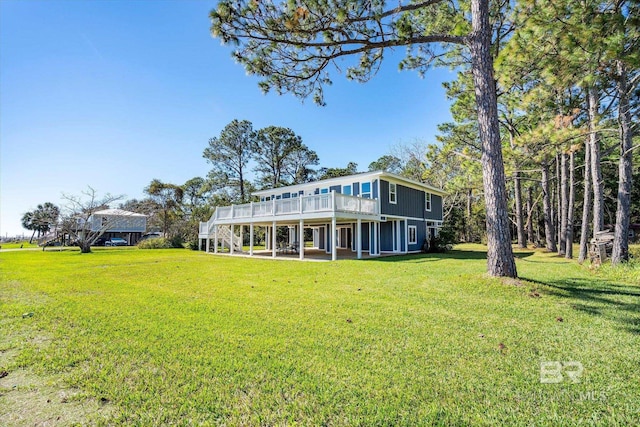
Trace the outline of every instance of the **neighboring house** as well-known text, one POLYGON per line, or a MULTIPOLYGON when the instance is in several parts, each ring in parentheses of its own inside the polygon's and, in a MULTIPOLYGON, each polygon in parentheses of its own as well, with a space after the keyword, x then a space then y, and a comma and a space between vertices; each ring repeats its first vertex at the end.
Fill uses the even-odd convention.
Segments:
POLYGON ((289 249, 298 253, 301 260, 305 256, 304 229, 313 229, 313 248, 329 254, 334 261, 340 249, 353 251, 359 259, 365 251, 370 257, 388 253, 401 254, 420 251, 425 241, 438 233, 443 217, 442 197, 445 193, 440 189, 387 172, 370 172, 365 173, 255 192, 260 201, 247 204, 217 207, 209 221, 200 223, 199 235, 200 246, 204 240, 208 253, 212 242, 216 253, 221 244, 229 248, 231 253, 242 250, 241 226, 249 226, 249 254, 254 255, 253 246, 255 227, 264 227, 266 248, 274 258, 279 251, 289 249), (287 227, 287 242, 277 241, 277 227, 287 227))
POLYGON ((147 218, 145 215, 119 209, 105 209, 93 213, 89 218, 90 226, 90 230, 96 232, 104 230, 103 238, 108 239, 115 237, 120 237, 126 239, 129 245, 135 245, 146 231, 147 223, 147 218))

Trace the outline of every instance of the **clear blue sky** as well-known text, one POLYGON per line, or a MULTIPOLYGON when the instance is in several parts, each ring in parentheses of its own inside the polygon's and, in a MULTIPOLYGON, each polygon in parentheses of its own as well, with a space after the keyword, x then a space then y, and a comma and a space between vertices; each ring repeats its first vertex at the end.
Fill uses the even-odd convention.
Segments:
POLYGON ((327 107, 317 107, 310 99, 304 102, 290 95, 262 94, 255 80, 230 58, 231 49, 210 36, 208 14, 216 1, 188 0, 138 1, 112 0, 108 1, 0 0, 0 236, 22 234, 21 215, 47 201, 62 205, 61 193, 78 194, 89 185, 100 193, 123 194, 128 198, 143 198, 143 189, 153 179, 180 184, 196 176, 206 176, 209 166, 201 156, 209 138, 216 136, 233 118, 250 120, 256 129, 271 125, 288 127, 301 136, 305 144, 318 153, 322 166, 341 167, 354 160, 362 170, 397 144, 421 140, 433 142, 437 124, 451 120, 441 82, 454 78, 447 70, 433 70, 422 80, 415 71, 398 72, 397 63, 404 52, 403 48, 388 56, 380 74, 367 84, 359 84, 334 74, 334 85, 326 90, 327 107))

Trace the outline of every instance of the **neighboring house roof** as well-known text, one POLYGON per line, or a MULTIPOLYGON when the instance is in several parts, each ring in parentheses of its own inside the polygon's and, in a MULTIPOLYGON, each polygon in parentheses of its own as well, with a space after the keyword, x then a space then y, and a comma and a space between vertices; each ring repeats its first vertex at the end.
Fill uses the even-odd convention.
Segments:
POLYGON ((431 193, 442 196, 447 194, 445 191, 436 187, 420 182, 392 173, 384 171, 377 171, 373 172, 365 172, 352 175, 333 178, 306 183, 282 187, 275 189, 268 189, 254 192, 253 195, 258 196, 270 196, 276 189, 278 192, 287 191, 293 191, 307 189, 311 187, 335 185, 339 183, 350 182, 355 179, 360 180, 382 178, 401 183, 407 186, 423 190, 427 190, 431 193))
POLYGON ((146 215, 128 211, 120 209, 106 209, 104 210, 96 211, 92 214, 97 215, 104 215, 117 216, 146 217, 146 215))

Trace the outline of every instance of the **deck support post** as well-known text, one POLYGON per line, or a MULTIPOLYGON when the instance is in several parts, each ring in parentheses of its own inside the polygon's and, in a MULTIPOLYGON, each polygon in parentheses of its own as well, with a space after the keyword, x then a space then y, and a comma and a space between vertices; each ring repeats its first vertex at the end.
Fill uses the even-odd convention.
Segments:
POLYGON ((408 220, 406 219, 404 220, 405 226, 405 239, 404 252, 407 253, 408 253, 408 243, 409 239, 408 224, 408 220))
POLYGON ((214 253, 218 254, 218 225, 215 225, 214 228, 214 253))
POLYGON ((277 236, 276 229, 276 221, 273 221, 272 228, 271 236, 272 250, 272 258, 276 258, 277 241, 276 240, 277 236))
POLYGON ((359 217, 357 220, 356 233, 356 241, 357 259, 361 259, 362 257, 362 248, 361 229, 362 221, 359 217))
POLYGON ((249 234, 250 234, 249 241, 249 256, 253 256, 254 236, 254 224, 252 223, 250 223, 249 234))
POLYGON ((270 228, 269 226, 265 226, 265 250, 269 250, 271 249, 270 242, 270 228))
POLYGON ((379 255, 377 240, 378 238, 378 225, 377 221, 372 223, 373 227, 372 233, 373 237, 373 246, 370 251, 370 255, 372 253, 375 255, 379 255))
POLYGON ((210 240, 209 236, 207 236, 206 241, 206 249, 205 249, 207 253, 210 252, 210 240))
POLYGON ((305 248, 304 241, 304 220, 300 218, 299 227, 299 236, 298 240, 299 244, 298 251, 299 249, 299 259, 302 260, 304 259, 304 252, 305 248))
MULTIPOLYGON (((337 235, 336 237, 337 231, 337 222, 335 216, 332 218, 331 227, 331 257, 332 261, 336 261, 337 259, 337 235)), ((334 196, 335 198, 335 194, 334 192, 334 196)))

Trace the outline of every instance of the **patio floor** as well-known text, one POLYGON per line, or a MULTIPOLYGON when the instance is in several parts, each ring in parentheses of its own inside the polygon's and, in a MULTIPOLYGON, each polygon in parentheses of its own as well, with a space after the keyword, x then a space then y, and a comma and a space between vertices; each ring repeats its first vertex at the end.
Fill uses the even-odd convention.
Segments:
MULTIPOLYGON (((235 251, 232 255, 228 252, 219 252, 216 254, 209 252, 210 254, 228 256, 232 256, 263 259, 290 260, 299 260, 299 253, 291 253, 277 252, 276 258, 272 258, 272 250, 254 250, 253 256, 249 256, 248 252, 239 253, 235 251)), ((331 261, 331 254, 327 254, 324 249, 306 248, 304 252, 304 261, 331 261)), ((352 259, 357 259, 357 253, 349 249, 338 249, 337 260, 352 259)), ((362 251, 362 259, 373 259, 382 257, 395 256, 401 254, 386 253, 376 256, 371 257, 368 252, 362 251)))

